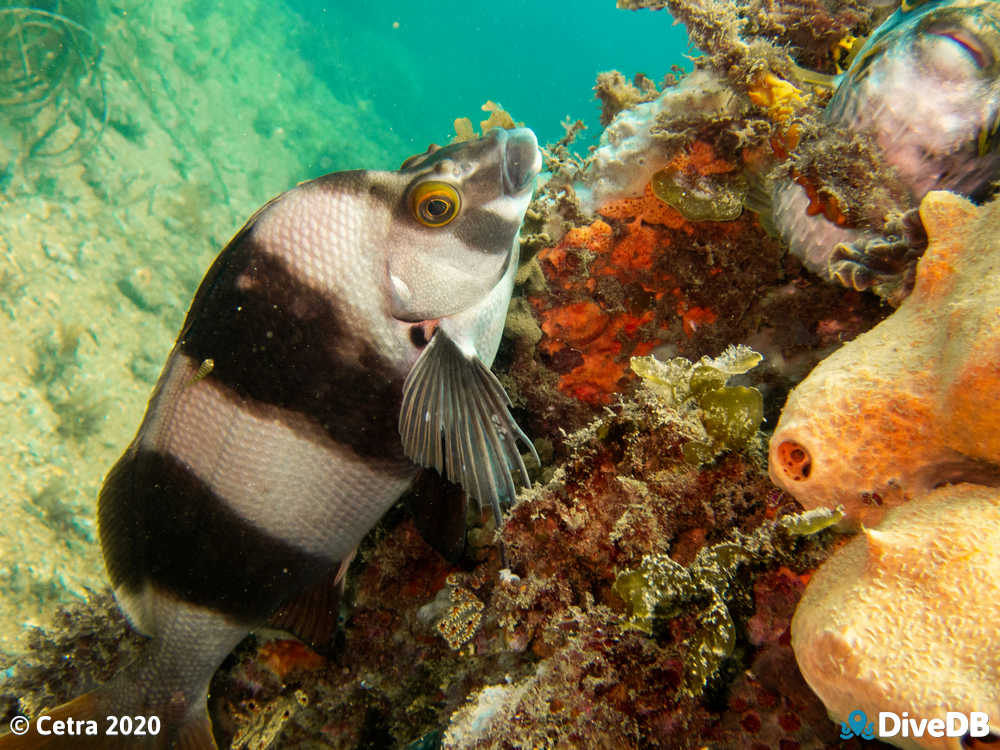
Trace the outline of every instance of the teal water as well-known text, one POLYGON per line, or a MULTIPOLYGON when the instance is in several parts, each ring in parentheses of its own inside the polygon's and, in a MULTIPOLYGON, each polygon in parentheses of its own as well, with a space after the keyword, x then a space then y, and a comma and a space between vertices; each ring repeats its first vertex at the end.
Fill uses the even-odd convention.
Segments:
POLYGON ((591 91, 597 73, 617 68, 630 79, 640 71, 659 83, 674 64, 690 69, 686 31, 665 12, 633 12, 616 9, 614 0, 580 0, 570 6, 533 0, 513 0, 500 4, 445 0, 433 3, 416 3, 405 0, 371 3, 336 4, 314 0, 289 0, 289 5, 310 26, 295 42, 304 60, 336 96, 372 108, 403 141, 395 156, 401 159, 433 142, 442 143, 451 139, 453 119, 466 115, 478 125, 482 104, 490 98, 534 130, 542 144, 562 138, 561 121, 582 119, 589 127, 578 143, 583 148, 599 138, 599 105, 591 91))

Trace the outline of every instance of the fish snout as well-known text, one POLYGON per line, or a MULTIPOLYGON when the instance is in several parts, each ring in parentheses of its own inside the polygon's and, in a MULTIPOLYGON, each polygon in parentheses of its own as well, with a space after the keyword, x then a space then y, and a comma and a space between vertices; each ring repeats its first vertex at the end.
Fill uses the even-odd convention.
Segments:
POLYGON ((496 128, 490 133, 499 131, 503 140, 504 155, 502 172, 505 192, 509 195, 517 195, 531 188, 534 180, 541 170, 542 160, 535 134, 529 128, 518 128, 507 130, 496 128))

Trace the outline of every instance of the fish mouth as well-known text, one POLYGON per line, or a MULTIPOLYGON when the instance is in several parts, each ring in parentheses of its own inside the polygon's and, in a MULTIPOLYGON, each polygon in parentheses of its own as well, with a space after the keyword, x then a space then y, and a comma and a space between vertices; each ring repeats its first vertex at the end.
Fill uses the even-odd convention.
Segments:
POLYGON ((542 166, 541 156, 535 134, 529 128, 518 128, 507 130, 497 128, 490 132, 498 132, 504 152, 502 167, 503 182, 505 191, 508 195, 519 195, 531 187, 542 166))

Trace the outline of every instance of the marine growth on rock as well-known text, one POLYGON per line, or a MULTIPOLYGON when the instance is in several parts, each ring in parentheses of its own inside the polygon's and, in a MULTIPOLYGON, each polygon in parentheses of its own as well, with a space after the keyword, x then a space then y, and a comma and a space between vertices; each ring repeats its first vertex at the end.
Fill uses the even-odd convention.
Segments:
POLYGON ((726 385, 731 376, 743 374, 757 365, 762 359, 761 355, 745 346, 729 346, 719 357, 704 356, 697 364, 680 357, 662 362, 653 357, 634 357, 631 362, 631 367, 663 404, 680 415, 690 417, 688 423, 697 434, 682 447, 686 460, 695 465, 707 462, 724 450, 739 450, 747 447, 756 434, 763 418, 763 402, 761 392, 751 387, 726 385))

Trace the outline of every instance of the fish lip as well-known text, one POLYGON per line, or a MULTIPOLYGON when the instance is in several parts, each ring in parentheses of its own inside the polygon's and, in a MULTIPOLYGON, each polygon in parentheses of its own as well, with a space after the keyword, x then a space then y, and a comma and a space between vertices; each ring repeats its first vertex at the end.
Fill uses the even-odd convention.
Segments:
POLYGON ((502 142, 501 146, 504 150, 504 157, 502 163, 502 173, 504 189, 508 195, 519 195, 532 187, 535 178, 541 170, 542 162, 535 133, 527 128, 517 128, 508 130, 494 129, 502 142))

